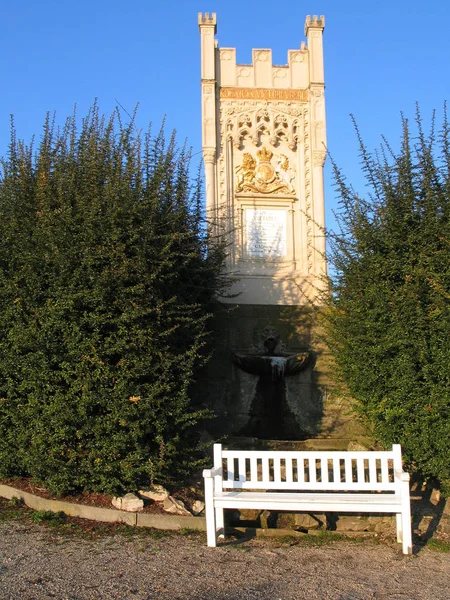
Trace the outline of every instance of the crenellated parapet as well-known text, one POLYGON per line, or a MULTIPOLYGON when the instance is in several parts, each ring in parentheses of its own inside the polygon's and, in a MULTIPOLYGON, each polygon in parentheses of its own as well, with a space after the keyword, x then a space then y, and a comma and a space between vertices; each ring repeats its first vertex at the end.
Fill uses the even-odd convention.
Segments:
POLYGON ((312 17, 308 15, 306 18, 305 22, 305 26, 304 30, 305 36, 308 36, 309 30, 313 28, 316 29, 323 31, 323 30, 325 26, 325 18, 322 14, 319 18, 316 14, 311 18, 312 17))
POLYGON ((212 13, 211 16, 208 12, 203 15, 202 13, 198 13, 198 22, 199 26, 204 25, 214 26, 214 34, 216 31, 216 23, 217 25, 216 17, 216 13, 212 13))
POLYGON ((298 50, 288 50, 287 65, 273 65, 271 49, 252 49, 252 64, 236 64, 236 50, 232 48, 222 48, 218 49, 220 69, 220 84, 223 88, 228 86, 283 89, 304 89, 308 87, 308 48, 304 42, 298 50))

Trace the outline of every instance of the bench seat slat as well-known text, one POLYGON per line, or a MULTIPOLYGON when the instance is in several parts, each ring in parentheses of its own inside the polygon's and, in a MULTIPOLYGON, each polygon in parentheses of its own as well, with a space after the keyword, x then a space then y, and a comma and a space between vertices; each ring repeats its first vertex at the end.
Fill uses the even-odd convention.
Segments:
POLYGON ((264 480, 262 481, 243 481, 223 480, 223 489, 269 490, 269 489, 282 491, 297 490, 311 490, 356 491, 360 490, 365 491, 393 491, 397 488, 394 482, 383 483, 379 482, 364 482, 360 483, 354 482, 325 482, 315 481, 305 482, 300 480, 296 482, 281 481, 277 482, 264 480))
POLYGON ((324 511, 334 511, 338 508, 341 512, 395 512, 401 510, 401 496, 394 494, 375 495, 371 494, 346 494, 344 503, 342 495, 321 493, 317 494, 310 493, 294 494, 281 494, 266 492, 265 494, 248 492, 223 492, 214 494, 215 505, 220 508, 233 508, 237 506, 250 509, 298 511, 302 512, 313 511, 317 512, 324 511))

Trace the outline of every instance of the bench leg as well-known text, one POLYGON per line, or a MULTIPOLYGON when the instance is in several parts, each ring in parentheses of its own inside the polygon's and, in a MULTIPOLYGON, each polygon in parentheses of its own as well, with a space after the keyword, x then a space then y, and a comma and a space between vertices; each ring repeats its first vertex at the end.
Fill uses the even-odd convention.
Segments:
POLYGON ((396 529, 397 541, 398 543, 402 543, 403 541, 402 528, 402 514, 397 512, 396 517, 396 529))
MULTIPOLYGON (((409 477, 408 480, 402 481, 402 491, 401 516, 397 514, 397 525, 400 517, 401 521, 401 530, 399 542, 402 543, 403 554, 412 554, 412 538, 411 515, 411 510, 409 490, 409 477)), ((398 531, 398 524, 397 529, 398 531)))
POLYGON ((412 537, 411 516, 409 500, 408 498, 408 502, 402 513, 402 544, 403 554, 412 554, 412 537))
POLYGON ((224 509, 222 508, 216 508, 215 511, 215 522, 216 532, 218 533, 218 537, 220 538, 224 538, 225 536, 224 515, 224 509))
POLYGON ((412 539, 411 526, 410 519, 406 520, 405 518, 404 522, 405 524, 405 528, 403 533, 403 537, 402 546, 403 554, 412 554, 412 539))
POLYGON ((207 545, 210 547, 216 547, 216 511, 214 506, 213 491, 213 479, 208 477, 205 481, 205 511, 207 534, 207 545))
POLYGON ((396 514, 397 530, 397 542, 402 543, 402 551, 404 555, 412 554, 412 538, 411 523, 410 510, 406 510, 404 513, 400 513, 396 514))
POLYGON ((216 547, 216 531, 215 514, 215 510, 212 504, 211 506, 206 506, 205 513, 206 518, 207 536, 207 545, 210 547, 216 547))

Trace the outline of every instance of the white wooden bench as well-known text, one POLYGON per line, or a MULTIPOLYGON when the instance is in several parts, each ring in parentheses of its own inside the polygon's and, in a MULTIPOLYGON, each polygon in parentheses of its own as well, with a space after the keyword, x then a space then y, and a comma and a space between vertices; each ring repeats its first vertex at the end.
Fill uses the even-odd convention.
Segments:
POLYGON ((203 471, 205 487, 205 504, 208 546, 215 547, 218 536, 224 536, 224 509, 253 509, 298 512, 313 512, 390 513, 396 515, 397 541, 402 544, 403 554, 411 554, 412 548, 409 484, 409 474, 402 470, 401 445, 395 444, 390 451, 291 451, 224 450, 221 444, 214 444, 214 467, 203 471))

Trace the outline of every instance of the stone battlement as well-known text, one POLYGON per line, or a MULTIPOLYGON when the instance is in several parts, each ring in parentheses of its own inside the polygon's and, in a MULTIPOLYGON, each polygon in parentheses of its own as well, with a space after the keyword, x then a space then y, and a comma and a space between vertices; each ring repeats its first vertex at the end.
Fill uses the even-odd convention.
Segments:
POLYGON ((306 44, 302 41, 301 48, 287 51, 288 59, 286 65, 274 65, 272 61, 272 49, 252 49, 252 62, 248 64, 236 64, 236 48, 219 48, 220 71, 220 86, 288 88, 306 89, 309 85, 309 52, 306 44))
POLYGON ((305 35, 307 35, 307 30, 310 28, 319 28, 323 30, 325 26, 325 19, 323 15, 322 14, 319 18, 317 15, 313 15, 312 19, 309 15, 306 17, 305 24, 305 35))
POLYGON ((208 12, 203 15, 203 13, 198 13, 198 22, 199 26, 202 25, 212 25, 216 26, 216 13, 212 13, 211 16, 208 12))

